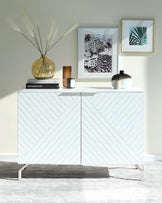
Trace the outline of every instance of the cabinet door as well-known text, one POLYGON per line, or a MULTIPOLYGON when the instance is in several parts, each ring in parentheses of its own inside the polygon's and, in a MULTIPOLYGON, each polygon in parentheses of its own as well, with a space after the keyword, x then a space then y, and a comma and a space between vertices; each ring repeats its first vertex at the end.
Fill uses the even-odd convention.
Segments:
POLYGON ((142 92, 117 92, 115 93, 98 93, 94 95, 89 95, 83 94, 82 101, 82 163, 86 165, 96 165, 119 164, 139 164, 143 163, 144 153, 144 96, 142 92))
POLYGON ((18 163, 35 164, 80 164, 80 95, 74 94, 67 94, 44 92, 36 92, 32 93, 28 92, 18 93, 18 163))

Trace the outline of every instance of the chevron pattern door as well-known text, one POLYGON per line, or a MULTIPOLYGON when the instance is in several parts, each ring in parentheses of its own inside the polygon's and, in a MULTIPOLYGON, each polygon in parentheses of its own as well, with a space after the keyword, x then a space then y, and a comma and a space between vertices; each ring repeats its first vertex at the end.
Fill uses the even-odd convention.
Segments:
POLYGON ((82 101, 82 163, 85 165, 96 165, 119 164, 142 164, 144 156, 144 96, 142 92, 121 92, 117 91, 112 93, 111 92, 99 93, 92 95, 87 96, 86 94, 83 94, 82 101))
POLYGON ((18 163, 25 164, 80 164, 80 94, 67 94, 43 91, 34 92, 26 91, 20 92, 18 94, 18 163))

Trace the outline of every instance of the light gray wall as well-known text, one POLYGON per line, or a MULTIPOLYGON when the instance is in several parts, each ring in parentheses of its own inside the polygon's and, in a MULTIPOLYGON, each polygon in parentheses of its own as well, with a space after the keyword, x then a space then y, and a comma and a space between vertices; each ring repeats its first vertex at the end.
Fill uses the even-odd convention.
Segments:
MULTIPOLYGON (((77 22, 82 26, 88 27, 99 26, 116 26, 120 28, 120 21, 122 18, 133 19, 146 19, 151 18, 155 19, 155 52, 151 54, 121 54, 119 49, 119 69, 123 69, 133 77, 133 85, 144 89, 145 93, 145 113, 146 111, 145 122, 146 126, 145 149, 146 153, 158 154, 162 154, 162 126, 161 122, 162 108, 162 61, 162 42, 161 38, 162 28, 162 11, 161 13, 162 4, 161 0, 110 0, 45 0, 0 0, 0 125, 1 129, 0 138, 0 153, 17 153, 17 102, 16 91, 25 87, 26 80, 32 77, 31 68, 33 61, 40 57, 38 52, 24 39, 17 33, 12 31, 5 21, 5 17, 9 15, 13 17, 18 24, 24 29, 21 23, 21 14, 23 9, 26 9, 38 20, 44 41, 49 28, 50 20, 54 18, 59 29, 59 34, 63 33, 68 27, 77 22)), ((62 66, 70 64, 73 69, 73 76, 77 78, 77 30, 65 38, 53 49, 49 52, 48 57, 54 61, 56 66, 56 72, 55 77, 62 79, 62 66)), ((110 81, 106 80, 95 81, 81 80, 77 80, 77 86, 111 86, 110 81)))

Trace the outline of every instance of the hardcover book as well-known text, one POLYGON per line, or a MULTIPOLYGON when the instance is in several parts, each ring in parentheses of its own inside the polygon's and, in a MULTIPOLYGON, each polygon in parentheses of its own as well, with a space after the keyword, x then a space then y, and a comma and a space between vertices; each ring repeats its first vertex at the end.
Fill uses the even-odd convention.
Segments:
POLYGON ((32 83, 26 83, 26 89, 59 89, 59 84, 57 83, 38 83, 40 84, 32 83))
POLYGON ((53 84, 54 83, 55 84, 59 84, 59 79, 57 78, 54 78, 50 79, 43 79, 39 80, 35 79, 28 79, 27 84, 44 84, 48 83, 53 84))

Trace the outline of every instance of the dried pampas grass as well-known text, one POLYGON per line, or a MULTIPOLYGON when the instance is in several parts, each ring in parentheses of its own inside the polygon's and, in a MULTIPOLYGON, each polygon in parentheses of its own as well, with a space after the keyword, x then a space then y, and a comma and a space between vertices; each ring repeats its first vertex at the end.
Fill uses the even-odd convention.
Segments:
POLYGON ((21 33, 21 30, 20 29, 16 24, 13 19, 9 16, 5 18, 7 19, 6 20, 12 29, 17 32, 21 33))
POLYGON ((56 42, 53 42, 55 43, 51 45, 47 50, 47 52, 52 48, 63 38, 69 34, 75 29, 78 27, 78 24, 75 24, 67 30, 56 42))
POLYGON ((29 35, 32 39, 31 39, 25 34, 20 29, 11 17, 7 17, 7 19, 6 19, 10 26, 14 31, 18 32, 30 42, 42 55, 45 54, 52 48, 62 39, 69 34, 75 29, 78 27, 78 24, 75 24, 71 27, 59 38, 55 41, 54 41, 57 35, 58 31, 55 21, 53 19, 51 22, 50 28, 47 37, 45 50, 43 52, 43 47, 42 42, 41 35, 40 31, 39 26, 36 20, 25 10, 22 15, 22 21, 26 28, 29 35))

